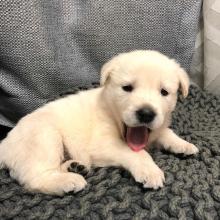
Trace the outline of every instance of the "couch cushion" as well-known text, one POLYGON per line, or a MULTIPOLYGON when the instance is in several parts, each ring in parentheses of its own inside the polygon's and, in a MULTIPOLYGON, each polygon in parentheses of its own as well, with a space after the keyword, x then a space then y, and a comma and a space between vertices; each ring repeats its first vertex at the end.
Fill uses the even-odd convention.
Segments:
POLYGON ((111 57, 119 53, 136 49, 156 49, 176 59, 188 70, 190 65, 200 10, 202 0, 181 1, 159 0, 150 0, 128 1, 124 0, 106 1, 94 1, 68 0, 64 1, 40 0, 1 0, 0 5, 0 89, 0 123, 11 127, 22 116, 46 102, 48 98, 74 86, 88 85, 99 80, 99 72, 101 65, 111 57))

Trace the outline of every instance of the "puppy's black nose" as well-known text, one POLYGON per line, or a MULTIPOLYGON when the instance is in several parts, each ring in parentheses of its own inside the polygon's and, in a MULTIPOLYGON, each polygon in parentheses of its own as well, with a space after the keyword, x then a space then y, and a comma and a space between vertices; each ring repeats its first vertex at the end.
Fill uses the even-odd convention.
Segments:
POLYGON ((140 123, 149 123, 153 121, 156 115, 156 114, 151 108, 147 107, 140 109, 137 111, 136 112, 136 116, 140 123))

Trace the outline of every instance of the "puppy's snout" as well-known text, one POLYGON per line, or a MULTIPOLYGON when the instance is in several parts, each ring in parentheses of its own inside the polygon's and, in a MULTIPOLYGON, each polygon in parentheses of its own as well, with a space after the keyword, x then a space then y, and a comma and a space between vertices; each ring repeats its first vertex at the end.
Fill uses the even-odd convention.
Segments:
POLYGON ((140 109, 136 111, 136 116, 140 123, 149 123, 153 121, 156 115, 156 114, 150 107, 147 107, 140 109))

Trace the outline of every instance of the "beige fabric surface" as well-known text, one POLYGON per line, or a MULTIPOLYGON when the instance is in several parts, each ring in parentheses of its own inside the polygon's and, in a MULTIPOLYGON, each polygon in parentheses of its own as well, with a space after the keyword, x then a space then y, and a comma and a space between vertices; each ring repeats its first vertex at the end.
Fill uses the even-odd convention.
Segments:
POLYGON ((220 96, 220 0, 204 0, 203 5, 203 14, 200 20, 200 28, 197 35, 195 46, 195 51, 193 57, 190 74, 193 81, 194 82, 204 88, 220 96))

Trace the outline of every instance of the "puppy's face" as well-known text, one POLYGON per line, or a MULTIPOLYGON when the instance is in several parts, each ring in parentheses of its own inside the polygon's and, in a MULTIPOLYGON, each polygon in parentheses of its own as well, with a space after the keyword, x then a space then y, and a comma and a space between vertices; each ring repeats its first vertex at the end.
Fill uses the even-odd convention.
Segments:
MULTIPOLYGON (((177 91, 180 84, 184 96, 186 96, 188 92, 189 81, 187 75, 183 69, 174 61, 159 53, 154 51, 135 51, 129 53, 121 54, 114 58, 104 65, 102 72, 101 84, 105 86, 106 94, 107 95, 106 99, 110 100, 110 104, 112 109, 119 118, 119 119, 125 126, 126 136, 135 142, 139 142, 145 145, 148 138, 145 134, 140 137, 140 133, 145 133, 159 128, 166 125, 171 112, 174 110, 177 98, 177 91)), ((140 149, 140 145, 135 145, 133 142, 133 149, 140 149)))

